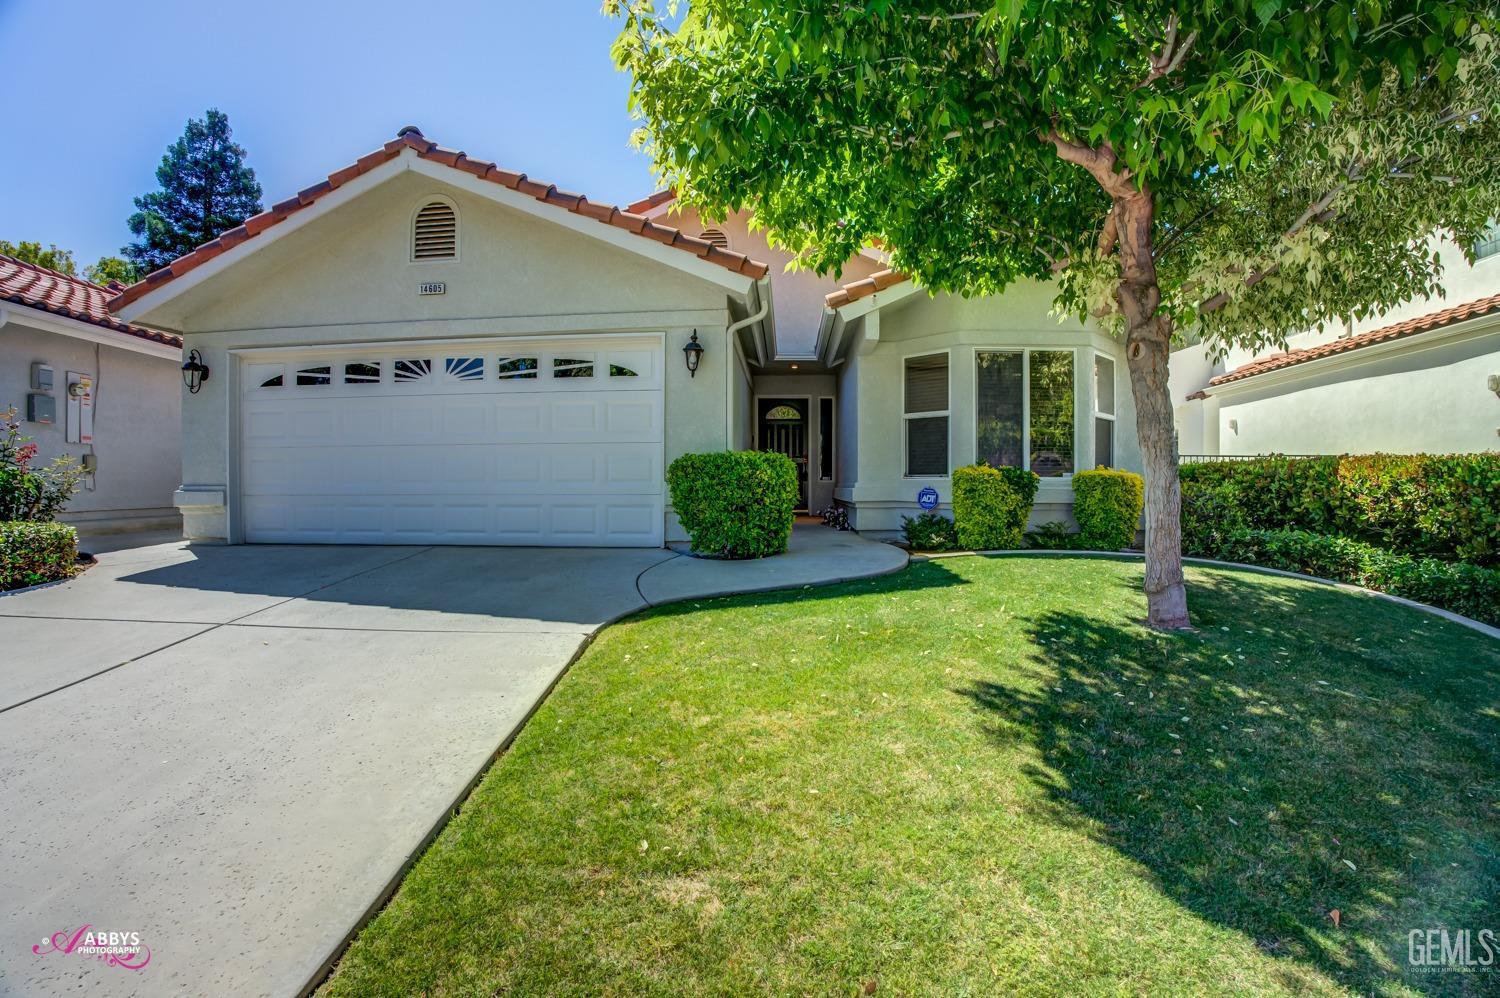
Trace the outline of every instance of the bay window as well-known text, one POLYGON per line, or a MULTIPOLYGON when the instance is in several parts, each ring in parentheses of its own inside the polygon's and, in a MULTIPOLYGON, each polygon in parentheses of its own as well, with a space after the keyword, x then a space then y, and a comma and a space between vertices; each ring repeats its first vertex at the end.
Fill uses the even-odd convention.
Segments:
POLYGON ((1070 350, 981 350, 976 352, 976 459, 994 466, 1026 467, 1042 477, 1061 477, 1074 472, 1075 408, 1074 352, 1070 350))

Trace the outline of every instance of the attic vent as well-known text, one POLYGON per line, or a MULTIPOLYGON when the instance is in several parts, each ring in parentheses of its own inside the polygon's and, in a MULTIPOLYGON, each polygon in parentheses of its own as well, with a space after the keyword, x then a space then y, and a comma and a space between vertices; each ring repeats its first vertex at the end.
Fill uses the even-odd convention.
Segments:
POLYGON ((729 248, 729 241, 726 235, 723 231, 716 228, 709 228, 700 233, 698 238, 708 242, 721 249, 726 250, 729 248))
POLYGON ((412 258, 418 261, 452 259, 457 258, 457 216, 454 207, 449 202, 433 200, 424 205, 418 212, 414 221, 412 258))

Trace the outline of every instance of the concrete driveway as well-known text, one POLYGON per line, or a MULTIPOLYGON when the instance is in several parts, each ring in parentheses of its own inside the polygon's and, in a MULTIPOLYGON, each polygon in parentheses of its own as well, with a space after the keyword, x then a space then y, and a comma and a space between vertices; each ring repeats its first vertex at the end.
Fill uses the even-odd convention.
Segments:
POLYGON ((846 534, 799 529, 792 554, 748 567, 683 558, 670 551, 375 547, 189 547, 173 544, 112 552, 76 581, 0 599, 0 951, 0 992, 22 994, 296 994, 318 980, 349 934, 387 894, 406 867, 601 624, 649 603, 703 594, 794 585, 889 572, 905 565, 905 553, 846 534), (53 947, 84 924, 102 931, 137 932, 151 959, 138 971, 53 947))

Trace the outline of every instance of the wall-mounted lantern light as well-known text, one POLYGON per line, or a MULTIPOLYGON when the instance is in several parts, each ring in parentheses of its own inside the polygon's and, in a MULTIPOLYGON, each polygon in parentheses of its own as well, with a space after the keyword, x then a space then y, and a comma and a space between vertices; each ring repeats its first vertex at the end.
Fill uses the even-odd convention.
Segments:
POLYGON ((188 360, 182 365, 183 380, 190 393, 197 394, 203 382, 209 380, 210 370, 203 362, 201 354, 197 349, 192 349, 189 354, 188 360))
POLYGON ((686 365, 691 377, 695 376, 705 349, 699 341, 697 331, 694 330, 689 341, 683 348, 686 365))

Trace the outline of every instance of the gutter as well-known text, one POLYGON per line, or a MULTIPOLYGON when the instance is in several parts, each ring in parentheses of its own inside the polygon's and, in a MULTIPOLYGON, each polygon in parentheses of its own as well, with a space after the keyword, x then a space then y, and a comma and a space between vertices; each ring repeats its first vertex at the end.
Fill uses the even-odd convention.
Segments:
MULTIPOLYGON (((770 277, 757 280, 753 286, 760 301, 759 309, 745 318, 730 324, 726 329, 726 349, 730 352, 726 364, 726 451, 734 447, 734 408, 731 403, 736 365, 742 362, 737 338, 739 331, 764 320, 770 310, 770 277)), ((757 352, 761 364, 764 364, 764 337, 759 335, 756 339, 757 352)), ((753 390, 752 384, 746 390, 753 390)))
MULTIPOLYGON (((758 311, 730 325, 725 332, 730 338, 739 331, 765 319, 770 309, 770 278, 766 277, 757 280, 753 286, 761 303, 758 311)), ((757 362, 763 366, 766 360, 764 336, 756 337, 757 362)))

